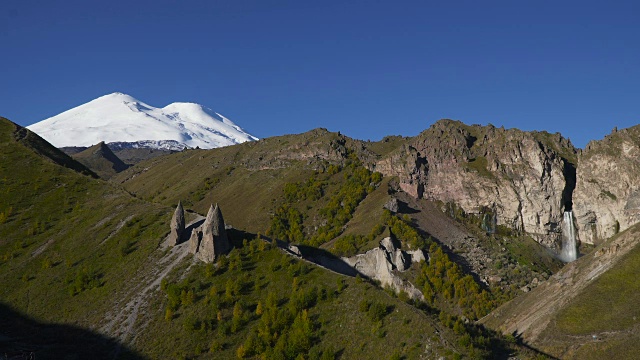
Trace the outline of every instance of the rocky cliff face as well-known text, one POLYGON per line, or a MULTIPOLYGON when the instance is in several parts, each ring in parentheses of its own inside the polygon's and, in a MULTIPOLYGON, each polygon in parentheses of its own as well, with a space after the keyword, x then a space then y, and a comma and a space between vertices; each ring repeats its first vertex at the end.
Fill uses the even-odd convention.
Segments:
POLYGON ((596 244, 609 237, 628 228, 640 220, 640 125, 630 128, 613 132, 602 140, 590 142, 578 157, 577 180, 574 198, 574 212, 581 241, 596 244))
POLYGON ((427 175, 429 169, 429 165, 426 158, 421 156, 417 149, 410 145, 404 145, 399 149, 387 157, 377 162, 375 166, 375 170, 387 176, 396 176, 401 180, 399 185, 402 190, 416 198, 422 198, 424 191, 424 186, 428 179, 427 175))
POLYGON ((561 232, 560 227, 565 209, 570 209, 573 189, 575 185, 575 159, 577 151, 570 142, 559 134, 554 135, 544 132, 526 132, 518 130, 475 125, 469 126, 457 121, 441 120, 399 149, 377 163, 375 169, 388 176, 398 176, 402 190, 414 196, 455 204, 466 213, 482 215, 488 212, 495 216, 498 225, 504 225, 530 234, 547 246, 559 241, 561 232))

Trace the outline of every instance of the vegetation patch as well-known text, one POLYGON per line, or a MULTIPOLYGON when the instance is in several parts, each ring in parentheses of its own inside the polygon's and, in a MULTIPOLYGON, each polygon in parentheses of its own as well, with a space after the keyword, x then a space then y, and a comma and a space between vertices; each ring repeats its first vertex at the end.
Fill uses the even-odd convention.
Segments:
POLYGON ((356 278, 344 277, 294 259, 260 238, 246 239, 242 248, 236 248, 218 264, 197 264, 183 279, 178 271, 162 284, 163 291, 153 299, 149 307, 165 309, 153 317, 143 332, 139 334, 138 350, 152 357, 235 359, 240 358, 292 359, 390 358, 395 352, 409 358, 417 358, 426 351, 430 358, 454 353, 467 354, 468 350, 457 345, 453 331, 446 329, 436 336, 437 316, 422 312, 366 282, 356 278), (439 337, 451 339, 453 346, 443 345, 439 337), (361 299, 367 299, 367 305, 361 304, 361 299))
POLYGON ((602 190, 599 197, 608 198, 613 201, 617 201, 617 196, 614 194, 606 190, 602 190))
POLYGON ((422 263, 420 274, 417 280, 417 284, 421 288, 426 300, 429 305, 448 310, 475 321, 487 314, 497 306, 496 302, 491 293, 481 288, 475 281, 471 275, 464 274, 461 268, 448 257, 437 244, 432 243, 429 249, 429 261, 422 263))
POLYGON ((488 162, 485 156, 479 156, 468 161, 470 162, 465 163, 465 167, 470 170, 477 172, 481 176, 489 178, 494 178, 494 175, 489 171, 488 166, 488 162))
POLYGON ((345 235, 335 240, 331 248, 334 253, 340 256, 352 256, 377 246, 378 244, 373 244, 374 240, 378 239, 380 235, 389 236, 393 235, 396 238, 401 241, 401 245, 406 249, 427 249, 432 243, 431 239, 426 239, 419 235, 417 231, 412 227, 410 218, 406 215, 402 217, 395 216, 389 211, 385 209, 382 214, 378 223, 373 227, 368 235, 345 235), (385 229, 389 230, 385 234, 385 229))
POLYGON ((374 173, 363 167, 356 157, 351 157, 345 166, 330 165, 325 172, 316 172, 306 181, 295 183, 288 183, 284 185, 284 201, 275 211, 268 230, 266 234, 282 240, 291 241, 316 247, 338 236, 344 231, 344 227, 351 219, 359 203, 380 184, 383 176, 379 173, 374 173), (325 192, 327 188, 331 188, 332 192, 325 192), (316 219, 308 219, 311 214, 316 219), (317 212, 309 212, 315 208, 317 212))

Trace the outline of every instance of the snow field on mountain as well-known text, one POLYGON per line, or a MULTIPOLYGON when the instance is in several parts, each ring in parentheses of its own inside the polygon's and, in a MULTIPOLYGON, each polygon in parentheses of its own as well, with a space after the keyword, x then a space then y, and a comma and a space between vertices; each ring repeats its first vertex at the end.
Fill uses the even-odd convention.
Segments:
POLYGON ((145 142, 147 147, 163 148, 162 144, 177 142, 187 147, 208 149, 236 144, 257 139, 225 117, 201 105, 192 103, 173 103, 162 108, 156 108, 123 93, 113 93, 99 98, 27 127, 57 147, 76 146, 90 146, 103 141, 107 143, 116 142, 145 142))

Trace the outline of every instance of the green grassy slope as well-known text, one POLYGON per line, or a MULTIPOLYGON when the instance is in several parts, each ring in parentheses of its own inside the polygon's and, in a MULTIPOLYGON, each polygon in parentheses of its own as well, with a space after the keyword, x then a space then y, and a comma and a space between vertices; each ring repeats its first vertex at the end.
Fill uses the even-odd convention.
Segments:
POLYGON ((448 359, 471 358, 501 359, 517 353, 520 358, 536 358, 537 353, 515 345, 487 331, 425 307, 421 310, 361 279, 344 277, 293 258, 260 239, 247 238, 217 265, 195 264, 187 274, 183 268, 175 270, 162 285, 163 291, 156 294, 149 307, 161 310, 151 314, 147 325, 136 329, 139 337, 133 349, 156 358, 166 356, 174 358, 203 359, 265 358, 272 359, 392 359, 444 358, 448 359))
POLYGON ((616 267, 610 270, 594 281, 563 310, 558 315, 557 325, 559 329, 569 333, 579 335, 605 331, 618 331, 628 329, 637 323, 640 318, 640 308, 635 301, 628 301, 640 296, 640 279, 637 275, 640 271, 640 246, 624 257, 616 267))
POLYGON ((277 359, 273 351, 280 346, 289 347, 287 358, 294 358, 299 354, 305 354, 305 359, 334 358, 339 355, 341 359, 371 358, 388 359, 395 355, 408 358, 452 356, 456 353, 466 354, 468 350, 456 344, 456 335, 450 330, 438 324, 437 318, 422 312, 363 281, 338 275, 293 259, 259 240, 252 240, 243 249, 234 249, 228 262, 218 269, 198 264, 185 280, 180 280, 179 271, 164 285, 165 293, 159 293, 152 306, 165 310, 153 318, 141 336, 141 351, 157 358, 164 353, 176 358, 236 358, 239 347, 244 347, 247 359, 263 353, 277 359), (294 320, 306 311, 309 321, 308 331, 301 334, 295 332, 294 320), (379 314, 361 309, 363 299, 384 309, 379 314), (300 353, 290 349, 303 338, 300 353), (172 295, 181 293, 192 291, 193 297, 172 295), (275 301, 273 310, 269 308, 270 297, 275 301), (270 323, 270 316, 276 316, 275 323, 270 323))
MULTIPOLYGON (((316 168, 323 166, 323 162, 312 155, 320 153, 327 154, 334 150, 330 147, 319 149, 330 143, 336 135, 326 132, 318 132, 294 136, 285 136, 211 150, 190 150, 155 159, 145 161, 116 176, 112 181, 122 183, 127 190, 143 198, 173 206, 181 199, 185 207, 201 213, 205 213, 211 203, 219 203, 223 209, 227 222, 238 228, 253 232, 264 232, 268 226, 269 215, 274 197, 282 193, 285 183, 305 179, 316 168), (305 143, 311 154, 309 160, 289 156, 290 150, 303 148, 305 143)), ((341 157, 332 153, 332 159, 341 157)))
POLYGON ((89 328, 96 327, 112 307, 114 301, 112 294, 127 284, 128 275, 141 269, 168 229, 166 225, 171 217, 171 209, 137 200, 123 191, 71 169, 76 168, 84 172, 85 167, 64 156, 34 134, 28 132, 25 138, 32 138, 31 146, 24 146, 24 141, 16 139, 16 125, 5 119, 0 120, 0 233, 0 301, 38 321, 71 324, 89 328), (54 153, 52 157, 65 159, 67 167, 61 167, 42 154, 54 153))
POLYGON ((11 122, 8 119, 0 117, 0 121, 2 124, 2 141, 20 144, 21 146, 30 150, 45 159, 61 166, 66 167, 86 175, 97 177, 97 175, 83 165, 74 160, 69 156, 56 148, 29 130, 11 122))
MULTIPOLYGON (((174 206, 180 199, 186 207, 201 213, 205 212, 211 203, 218 203, 225 211, 225 219, 234 226, 254 233, 266 231, 277 201, 281 200, 285 184, 304 181, 316 172, 325 172, 330 165, 342 165, 355 158, 367 165, 402 142, 403 138, 392 138, 378 143, 362 142, 322 129, 317 129, 302 134, 281 136, 212 150, 190 150, 143 162, 114 177, 112 181, 122 184, 127 190, 147 200, 174 206)), ((332 182, 336 187, 342 181, 336 177, 332 182)), ((330 186, 325 192, 333 191, 330 186)))
POLYGON ((584 343, 581 347, 565 345, 570 348, 570 356, 577 359, 600 359, 605 358, 626 359, 632 359, 640 353, 640 281, 640 247, 636 246, 633 250, 624 256, 617 265, 591 283, 556 315, 548 330, 550 334, 558 334, 569 341, 570 338, 579 338, 584 343))

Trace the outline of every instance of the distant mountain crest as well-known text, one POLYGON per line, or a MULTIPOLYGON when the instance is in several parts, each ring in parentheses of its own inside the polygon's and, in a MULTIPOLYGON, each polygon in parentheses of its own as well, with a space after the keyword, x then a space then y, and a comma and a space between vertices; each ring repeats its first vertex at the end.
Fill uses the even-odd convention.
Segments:
POLYGON ((156 108, 140 101, 127 94, 117 92, 104 96, 27 127, 57 147, 82 146, 91 146, 101 142, 118 143, 131 148, 151 148, 171 150, 179 150, 197 147, 207 149, 237 144, 242 142, 258 140, 249 134, 230 120, 208 108, 194 103, 173 103, 162 108, 156 108))
POLYGON ((100 143, 73 155, 72 157, 99 175, 102 179, 107 179, 119 172, 123 171, 130 166, 126 164, 112 152, 112 150, 103 142, 100 143))
POLYGON ((143 149, 148 148, 171 151, 181 151, 188 147, 185 144, 175 140, 139 140, 141 141, 129 142, 111 142, 107 144, 113 151, 117 151, 127 149, 143 149))

